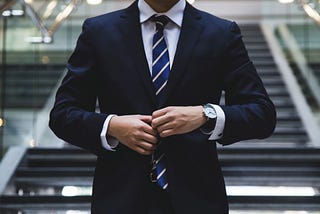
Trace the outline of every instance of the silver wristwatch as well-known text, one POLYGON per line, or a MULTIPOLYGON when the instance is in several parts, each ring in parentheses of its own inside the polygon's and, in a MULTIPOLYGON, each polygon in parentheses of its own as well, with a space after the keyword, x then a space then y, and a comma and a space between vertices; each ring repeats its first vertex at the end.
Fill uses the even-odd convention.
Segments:
POLYGON ((217 114, 214 107, 210 104, 209 103, 204 105, 203 106, 203 113, 206 118, 207 118, 207 121, 201 128, 204 133, 211 133, 214 129, 216 125, 217 115, 217 114))

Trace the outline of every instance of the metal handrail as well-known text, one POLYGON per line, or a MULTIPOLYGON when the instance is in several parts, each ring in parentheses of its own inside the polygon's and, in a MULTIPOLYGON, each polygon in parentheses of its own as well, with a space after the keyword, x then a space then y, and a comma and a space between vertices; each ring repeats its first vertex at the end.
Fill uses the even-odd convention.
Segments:
MULTIPOLYGON (((27 14, 31 19, 34 24, 39 30, 41 32, 42 42, 48 43, 52 42, 52 37, 64 20, 66 20, 81 2, 80 0, 71 0, 62 11, 59 12, 55 18, 53 23, 49 26, 48 27, 44 21, 44 20, 49 17, 41 17, 37 11, 35 10, 31 4, 24 0, 19 0, 19 2, 25 9, 25 11, 27 14)), ((3 3, 5 4, 0 5, 0 14, 14 5, 17 1, 18 0, 10 0, 3 3)))
POLYGON ((25 6, 27 14, 30 16, 33 22, 40 31, 42 36, 44 40, 43 42, 47 42, 46 41, 50 43, 54 34, 63 21, 68 18, 75 9, 80 2, 80 0, 71 0, 69 4, 61 11, 59 12, 51 26, 47 27, 44 21, 34 9, 31 5, 24 0, 20 0, 21 3, 25 6))
POLYGON ((311 18, 320 26, 320 2, 319 2, 316 0, 298 0, 306 14, 311 18), (317 7, 318 9, 318 10, 316 9, 317 7))
POLYGON ((283 40, 290 53, 298 67, 302 76, 303 76, 306 81, 307 84, 311 91, 311 92, 317 103, 320 107, 320 96, 319 92, 320 90, 320 86, 317 80, 316 76, 311 68, 309 67, 308 62, 303 53, 302 53, 298 43, 286 25, 282 25, 278 27, 279 36, 283 39, 283 40))
POLYGON ((21 4, 25 7, 26 11, 26 12, 30 17, 32 21, 40 31, 43 37, 49 37, 50 35, 48 30, 44 23, 38 14, 29 3, 28 3, 24 0, 20 0, 21 4))
POLYGON ((17 0, 10 0, 6 1, 2 4, 0 6, 0 14, 4 13, 3 12, 11 7, 15 4, 17 0))
MULTIPOLYGON (((310 145, 320 148, 320 131, 320 125, 317 120, 309 104, 308 104, 296 78, 282 49, 281 50, 281 45, 275 34, 276 28, 278 28, 277 24, 263 23, 262 26, 262 30, 266 40, 268 41, 270 49, 281 74, 285 82, 291 97, 300 116, 302 122, 310 138, 310 145)), ((282 40, 286 42, 286 47, 287 45, 291 54, 296 48, 297 44, 290 32, 285 25, 281 25, 281 29, 280 36, 282 40)))
POLYGON ((71 0, 71 1, 64 9, 64 10, 59 13, 56 17, 54 22, 48 30, 51 36, 56 32, 58 28, 65 19, 67 19, 76 8, 79 3, 80 5, 80 0, 71 0))

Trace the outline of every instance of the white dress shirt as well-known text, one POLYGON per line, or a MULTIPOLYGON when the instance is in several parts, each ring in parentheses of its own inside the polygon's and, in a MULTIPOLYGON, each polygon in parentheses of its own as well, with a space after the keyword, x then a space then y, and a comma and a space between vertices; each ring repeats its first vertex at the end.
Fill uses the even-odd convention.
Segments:
MULTIPOLYGON (((186 0, 180 0, 168 11, 164 13, 158 13, 153 10, 144 0, 138 0, 138 6, 139 10, 143 44, 149 68, 150 74, 152 71, 152 55, 153 37, 156 30, 156 27, 154 22, 149 19, 155 14, 166 15, 170 20, 164 29, 164 35, 166 43, 168 48, 170 64, 170 69, 173 63, 182 24, 184 10, 186 5, 186 0)), ((225 114, 220 106, 211 104, 215 108, 217 115, 216 128, 209 133, 206 133, 211 136, 209 136, 209 140, 217 140, 221 138, 224 129, 225 119, 225 114)), ((110 120, 114 115, 109 115, 105 121, 100 135, 102 145, 105 149, 109 150, 114 151, 115 147, 119 144, 118 140, 112 137, 106 135, 108 128, 110 120)))

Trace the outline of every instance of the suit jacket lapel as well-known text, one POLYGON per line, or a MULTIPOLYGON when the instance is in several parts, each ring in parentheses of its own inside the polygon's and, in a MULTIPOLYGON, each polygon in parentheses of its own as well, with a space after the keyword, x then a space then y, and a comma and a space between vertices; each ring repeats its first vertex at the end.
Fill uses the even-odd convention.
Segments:
POLYGON ((139 18, 139 12, 136 0, 131 6, 127 8, 121 16, 123 20, 122 24, 119 27, 124 41, 128 47, 128 51, 131 57, 134 61, 136 65, 136 69, 134 69, 140 77, 147 92, 154 105, 160 108, 164 106, 170 95, 174 90, 175 87, 183 76, 190 57, 191 57, 193 48, 197 41, 202 31, 203 27, 200 21, 201 17, 195 8, 188 4, 184 12, 184 16, 179 39, 175 56, 168 82, 165 88, 163 89, 165 94, 162 103, 157 103, 155 92, 150 73, 144 50, 140 23, 139 18))
POLYGON ((184 72, 186 71, 186 67, 192 54, 192 50, 198 39, 203 29, 200 21, 201 17, 197 10, 190 5, 188 3, 184 12, 184 16, 181 29, 180 35, 174 60, 167 85, 164 89, 165 98, 164 98, 162 103, 159 103, 159 108, 163 107, 171 94, 174 90, 175 87, 179 82, 183 76, 184 72))
POLYGON ((124 14, 120 15, 123 20, 122 24, 119 27, 122 34, 123 40, 128 47, 128 51, 131 57, 134 61, 137 67, 134 69, 140 77, 144 86, 146 91, 150 97, 154 105, 157 106, 157 102, 155 93, 150 73, 148 65, 145 54, 144 49, 142 38, 141 28, 139 18, 139 12, 137 4, 136 0, 131 6, 126 9, 124 14))

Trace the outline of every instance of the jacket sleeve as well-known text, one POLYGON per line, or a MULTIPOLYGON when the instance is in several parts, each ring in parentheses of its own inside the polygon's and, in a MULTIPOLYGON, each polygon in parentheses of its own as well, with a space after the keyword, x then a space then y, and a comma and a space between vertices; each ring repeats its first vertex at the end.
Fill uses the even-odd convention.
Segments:
POLYGON ((53 132, 60 138, 67 142, 85 149, 98 155, 103 150, 100 141, 100 134, 105 120, 108 115, 106 114, 95 113, 96 103, 99 87, 98 80, 95 68, 96 64, 94 49, 90 35, 89 21, 87 19, 83 25, 82 32, 79 37, 76 47, 67 64, 68 71, 61 84, 56 94, 56 98, 53 109, 51 111, 49 125, 53 132))
POLYGON ((225 105, 221 106, 226 116, 223 138, 218 141, 224 145, 230 144, 238 141, 250 139, 261 139, 270 136, 274 130, 276 121, 276 114, 274 105, 270 99, 256 70, 253 64, 250 60, 246 49, 243 42, 240 30, 236 23, 232 22, 230 25, 229 32, 230 36, 224 52, 224 75, 223 88, 225 92, 225 105))

